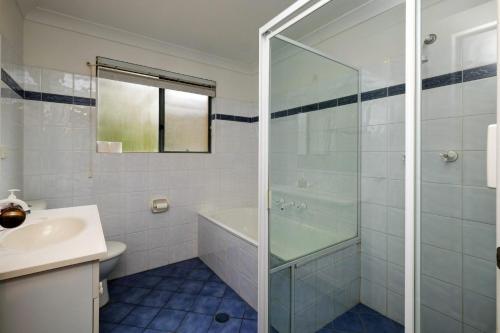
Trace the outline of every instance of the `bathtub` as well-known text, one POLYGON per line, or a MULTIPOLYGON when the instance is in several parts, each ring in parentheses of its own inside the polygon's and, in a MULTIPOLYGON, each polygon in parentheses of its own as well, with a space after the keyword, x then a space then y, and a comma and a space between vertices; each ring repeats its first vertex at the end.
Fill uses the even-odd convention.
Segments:
MULTIPOLYGON (((198 245, 199 257, 225 282, 230 286, 246 301, 255 308, 257 307, 258 237, 258 220, 256 208, 235 208, 208 212, 200 212, 198 220, 198 245)), ((278 211, 272 211, 271 235, 273 235, 271 245, 272 258, 279 262, 295 260, 307 253, 312 253, 335 244, 351 239, 356 235, 356 224, 347 224, 328 230, 304 223, 300 223, 278 211)))
POLYGON ((198 247, 199 257, 226 283, 232 288, 249 304, 257 310, 258 262, 257 255, 258 239, 257 208, 235 208, 210 212, 200 212, 198 216, 198 247))

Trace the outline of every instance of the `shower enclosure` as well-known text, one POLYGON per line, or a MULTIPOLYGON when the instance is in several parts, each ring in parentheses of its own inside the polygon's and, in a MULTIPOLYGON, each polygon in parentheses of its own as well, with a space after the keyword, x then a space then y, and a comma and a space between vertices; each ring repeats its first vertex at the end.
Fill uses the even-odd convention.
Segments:
POLYGON ((486 144, 489 125, 497 123, 497 0, 299 0, 260 29, 259 106, 259 332, 299 333, 349 331, 372 332, 495 332, 497 319, 497 286, 496 249, 498 242, 496 222, 497 199, 495 185, 487 176, 499 171, 489 152, 498 152, 500 145, 486 144))

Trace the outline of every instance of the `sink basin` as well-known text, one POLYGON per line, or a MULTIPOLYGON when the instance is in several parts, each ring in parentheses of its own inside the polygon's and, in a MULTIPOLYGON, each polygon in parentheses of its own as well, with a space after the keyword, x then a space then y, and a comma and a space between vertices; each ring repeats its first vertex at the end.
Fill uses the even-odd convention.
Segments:
POLYGON ((80 233, 85 228, 85 223, 82 219, 71 217, 57 217, 15 229, 8 233, 4 238, 0 240, 0 246, 8 249, 19 250, 33 250, 41 248, 65 241, 74 237, 80 233))

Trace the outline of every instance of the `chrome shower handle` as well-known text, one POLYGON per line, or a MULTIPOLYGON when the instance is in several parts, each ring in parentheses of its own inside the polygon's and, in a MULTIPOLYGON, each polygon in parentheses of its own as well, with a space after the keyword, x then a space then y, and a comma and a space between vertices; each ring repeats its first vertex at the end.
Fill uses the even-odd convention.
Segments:
POLYGON ((448 163, 449 162, 455 162, 458 158, 458 153, 452 150, 448 150, 450 151, 440 153, 440 156, 443 161, 448 163))

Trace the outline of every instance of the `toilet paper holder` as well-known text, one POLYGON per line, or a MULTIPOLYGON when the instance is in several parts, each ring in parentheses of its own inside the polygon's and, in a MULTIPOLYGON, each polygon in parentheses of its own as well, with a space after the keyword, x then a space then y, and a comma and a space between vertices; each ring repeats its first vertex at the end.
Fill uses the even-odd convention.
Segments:
POLYGON ((159 213, 166 212, 169 208, 169 203, 167 199, 168 198, 155 198, 151 200, 151 209, 153 213, 159 213))

